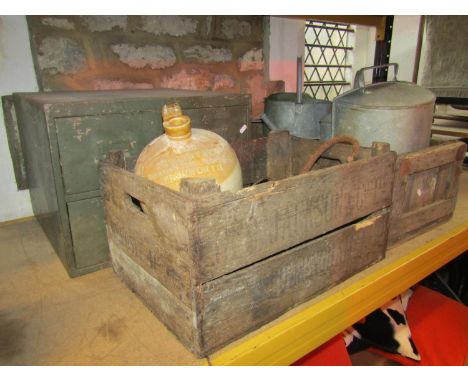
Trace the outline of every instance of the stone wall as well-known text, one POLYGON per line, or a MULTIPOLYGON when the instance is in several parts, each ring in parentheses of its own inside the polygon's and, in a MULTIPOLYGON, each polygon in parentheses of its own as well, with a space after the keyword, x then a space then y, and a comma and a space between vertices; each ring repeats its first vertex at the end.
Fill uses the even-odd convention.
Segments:
POLYGON ((265 17, 260 16, 33 16, 28 18, 33 56, 40 88, 45 91, 58 90, 83 90, 168 88, 252 93, 252 115, 257 118, 263 110, 263 98, 274 92, 283 91, 284 85, 281 81, 270 82, 265 78, 263 41, 265 17))

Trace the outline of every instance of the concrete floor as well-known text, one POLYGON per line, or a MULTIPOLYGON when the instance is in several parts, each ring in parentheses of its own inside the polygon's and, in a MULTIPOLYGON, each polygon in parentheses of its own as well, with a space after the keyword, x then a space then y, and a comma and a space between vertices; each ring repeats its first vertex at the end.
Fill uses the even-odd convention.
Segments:
MULTIPOLYGON (((110 268, 76 278, 69 277, 37 222, 32 219, 12 224, 0 224, 0 365, 195 365, 201 362, 186 349, 153 315, 142 303, 116 276, 110 268)), ((362 352, 352 357, 354 365, 392 365, 389 361, 367 352, 362 352)))
POLYGON ((110 268, 73 279, 69 277, 36 221, 31 220, 13 224, 0 225, 0 365, 189 365, 199 363, 152 314, 140 301, 114 274, 110 268))

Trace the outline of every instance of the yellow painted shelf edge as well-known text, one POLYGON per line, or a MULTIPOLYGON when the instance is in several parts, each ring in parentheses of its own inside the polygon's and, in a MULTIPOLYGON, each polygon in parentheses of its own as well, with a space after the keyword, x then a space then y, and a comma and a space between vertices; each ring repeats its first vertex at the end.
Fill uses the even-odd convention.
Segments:
POLYGON ((400 293, 418 282, 468 249, 468 221, 453 230, 442 235, 426 244, 387 264, 332 295, 307 308, 231 348, 217 353, 209 357, 205 364, 220 365, 289 365, 325 342, 400 293))

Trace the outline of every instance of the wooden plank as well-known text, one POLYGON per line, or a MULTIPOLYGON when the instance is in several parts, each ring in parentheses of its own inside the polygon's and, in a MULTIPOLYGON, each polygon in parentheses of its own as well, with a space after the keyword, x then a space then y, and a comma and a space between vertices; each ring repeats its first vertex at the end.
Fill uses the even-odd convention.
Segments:
POLYGON ((456 224, 450 223, 443 231, 428 233, 391 250, 383 261, 379 262, 298 308, 293 312, 262 328, 255 333, 225 348, 209 357, 209 365, 251 365, 289 365, 338 334, 351 325, 423 279, 468 249, 468 222, 461 218, 456 224))
POLYGON ((128 257, 114 242, 109 241, 113 269, 126 285, 140 297, 143 302, 174 335, 194 353, 199 353, 197 337, 193 325, 193 315, 192 310, 184 305, 154 277, 149 274, 128 257))
POLYGON ((430 204, 420 208, 401 215, 392 216, 390 220, 389 241, 389 246, 393 246, 402 241, 407 240, 433 227, 446 221, 452 216, 454 207, 454 199, 441 200, 430 204))
POLYGON ((460 177, 461 173, 462 174, 464 167, 463 162, 464 164, 464 162, 463 158, 454 163, 454 167, 453 172, 451 175, 451 180, 450 185, 447 192, 447 198, 456 198, 458 193, 460 177))
POLYGON ((203 195, 210 194, 216 192, 220 192, 220 186, 217 184, 215 179, 199 178, 182 178, 180 184, 180 192, 185 194, 194 195, 203 195))
POLYGON ((434 135, 451 136, 459 138, 468 139, 468 129, 461 127, 458 128, 456 127, 440 125, 436 123, 434 123, 432 128, 431 130, 431 134, 434 135), (433 127, 436 126, 438 127, 433 127))
POLYGON ((313 167, 313 171, 326 168, 336 166, 341 164, 341 162, 337 160, 333 160, 324 158, 319 158, 313 167))
POLYGON ((158 279, 161 283, 186 305, 191 307, 192 301, 191 289, 193 268, 192 245, 189 232, 190 222, 190 200, 185 199, 183 194, 170 190, 108 163, 102 163, 101 168, 101 175, 108 239, 114 242, 135 262, 151 275, 158 279))
POLYGON ((458 162, 453 162, 447 164, 440 167, 439 170, 436 187, 434 193, 434 200, 441 200, 450 198, 449 193, 452 187, 452 183, 456 180, 456 173, 458 165, 458 162))
POLYGON ((466 143, 455 141, 443 143, 420 150, 399 156, 400 161, 400 175, 405 176, 447 164, 464 158, 464 154, 466 150, 466 143))
POLYGON ((269 133, 267 144, 267 178, 270 180, 280 180, 292 175, 292 160, 291 141, 289 132, 285 130, 280 130, 274 131, 274 130, 269 133))
POLYGON ((177 252, 170 250, 158 240, 158 236, 149 232, 151 229, 146 226, 144 231, 139 230, 140 223, 128 225, 122 222, 118 213, 114 208, 108 206, 108 211, 113 216, 107 220, 107 234, 108 240, 114 242, 130 258, 150 275, 155 278, 167 289, 182 303, 188 307, 192 307, 192 280, 193 266, 185 261, 182 252, 180 251, 181 256, 177 257, 177 252))
POLYGON ((275 318, 287 310, 305 301, 321 291, 327 289, 384 257, 388 224, 388 211, 383 211, 351 225, 301 245, 241 270, 214 280, 202 285, 204 303, 203 333, 202 342, 204 351, 209 352, 227 342, 242 335, 275 318))
POLYGON ((278 182, 269 182, 242 190, 233 195, 228 203, 226 199, 215 200, 221 193, 210 195, 209 200, 205 199, 196 204, 193 217, 196 227, 194 239, 197 247, 197 264, 201 283, 208 281, 260 260, 273 254, 323 234, 390 205, 391 201, 395 153, 388 153, 383 155, 305 174, 288 178, 278 182))
POLYGON ((267 159, 266 147, 268 138, 264 137, 247 141, 238 141, 231 144, 236 154, 241 166, 243 182, 244 185, 250 185, 267 178, 267 173, 266 167, 267 159))
POLYGON ((435 200, 435 193, 440 169, 438 167, 434 168, 431 168, 427 170, 412 174, 409 178, 408 181, 405 194, 405 205, 403 211, 408 212, 430 204, 435 200))

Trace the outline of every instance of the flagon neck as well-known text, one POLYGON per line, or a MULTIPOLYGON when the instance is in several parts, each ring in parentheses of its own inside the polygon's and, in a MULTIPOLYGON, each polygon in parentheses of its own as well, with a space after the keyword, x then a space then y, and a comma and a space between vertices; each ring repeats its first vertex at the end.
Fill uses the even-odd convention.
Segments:
POLYGON ((188 139, 191 135, 191 121, 190 117, 183 115, 175 117, 163 122, 164 130, 165 128, 165 133, 170 139, 179 140, 188 139))

